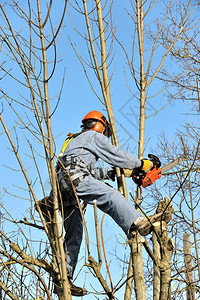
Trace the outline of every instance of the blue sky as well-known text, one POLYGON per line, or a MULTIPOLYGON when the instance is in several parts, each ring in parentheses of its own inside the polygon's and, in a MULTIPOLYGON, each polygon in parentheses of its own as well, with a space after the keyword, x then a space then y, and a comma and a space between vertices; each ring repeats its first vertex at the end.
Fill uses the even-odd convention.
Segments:
MULTIPOLYGON (((54 98, 59 92, 64 74, 65 74, 65 80, 60 103, 55 113, 52 118, 52 129, 55 137, 56 153, 58 154, 66 136, 70 132, 78 132, 80 129, 81 121, 86 114, 92 110, 98 110, 106 114, 104 107, 95 96, 88 83, 83 70, 70 44, 68 37, 76 44, 80 52, 85 58, 86 52, 86 46, 75 31, 67 14, 64 22, 65 28, 57 46, 58 56, 61 55, 54 76, 49 83, 50 98, 54 98)), ((133 92, 138 96, 138 92, 134 86, 133 81, 128 72, 124 53, 121 51, 120 47, 116 46, 117 51, 115 55, 115 68, 113 64, 110 70, 110 74, 115 70, 111 83, 111 95, 116 124, 117 132, 120 146, 137 156, 139 101, 132 95, 127 87, 124 72, 125 65, 127 79, 133 92)), ((9 145, 7 139, 4 135, 0 135, 0 147, 1 163, 0 168, 1 184, 0 184, 2 200, 5 206, 13 215, 17 219, 22 218, 30 206, 30 202, 22 197, 27 198, 28 193, 16 187, 17 186, 23 187, 25 182, 19 172, 8 169, 5 165, 10 168, 19 170, 19 166, 14 157, 13 153, 8 151, 9 145), (4 188, 14 195, 16 193, 23 198, 17 198, 8 194, 4 194, 4 188)), ((177 130, 181 130, 186 121, 193 121, 195 117, 190 115, 192 112, 191 104, 184 103, 179 100, 170 104, 164 109, 146 121, 146 139, 145 156, 155 148, 158 141, 158 137, 163 131, 171 144, 177 135, 177 130)), ((126 13, 122 8, 124 4, 120 3, 116 21, 117 27, 117 36, 126 46, 129 52, 131 52, 131 44, 132 28, 126 13)), ((123 233, 108 216, 105 221, 105 232, 110 234, 104 238, 107 240, 106 245, 108 252, 114 253, 116 244, 115 234, 122 242, 124 237, 123 233)), ((20 151, 24 162, 33 181, 35 180, 35 172, 31 160, 22 153, 30 154, 28 146, 23 137, 23 141, 19 141, 20 151)), ((147 115, 152 114, 166 104, 166 100, 165 95, 161 94, 147 101, 147 115)), ((16 96, 16 92, 21 91, 16 84, 7 78, 0 83, 1 87, 16 96)), ((11 129, 16 118, 9 108, 4 104, 4 109, 3 116, 9 129, 11 129)), ((95 243, 93 220, 93 211, 90 207, 86 214, 86 218, 90 232, 91 240, 95 243)), ((79 16, 71 11, 71 15, 75 23, 80 28, 84 28, 83 18, 79 16)), ((38 158, 44 183, 47 179, 47 174, 46 165, 42 166, 42 160, 39 156, 38 158)), ((101 96, 100 90, 93 72, 89 71, 90 77, 99 95, 101 96)), ((156 94, 162 87, 155 84, 149 92, 149 95, 156 94)), ((38 183, 36 183, 36 195, 40 198, 42 193, 38 183)), ((172 69, 171 62, 166 60, 166 68, 172 69)), ((77 282, 81 284, 84 274, 79 277, 77 282)), ((56 100, 52 100, 52 110, 55 105, 56 100)), ((128 180, 128 187, 132 188, 132 183, 128 180)), ((115 281, 115 270, 112 269, 112 274, 115 281)), ((17 131, 22 138, 20 131, 19 126, 17 126, 17 131)), ((56 24, 57 18, 53 15, 53 20, 56 24)), ((116 258, 111 255, 111 259, 116 262, 116 258)), ((124 252, 119 250, 119 257, 124 252)), ((23 108, 20 108, 22 115, 24 114, 23 108)), ((81 252, 80 257, 84 256, 84 251, 81 252)), ((33 236, 39 235, 34 231, 33 236)), ((29 96, 27 91, 23 95, 29 96)), ((13 26, 18 26, 14 21, 13 26)), ((91 299, 89 296, 84 299, 91 299)), ((33 138, 32 143, 36 143, 33 138)), ((129 249, 126 250, 128 255, 129 249)))

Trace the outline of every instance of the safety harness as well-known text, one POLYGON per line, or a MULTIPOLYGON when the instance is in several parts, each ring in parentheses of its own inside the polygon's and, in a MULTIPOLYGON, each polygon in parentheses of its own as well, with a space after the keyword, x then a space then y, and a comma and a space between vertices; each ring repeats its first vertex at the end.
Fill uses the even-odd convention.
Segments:
POLYGON ((72 184, 76 187, 85 177, 91 174, 91 172, 84 162, 78 157, 69 156, 65 156, 64 153, 67 147, 72 140, 76 137, 82 133, 81 131, 80 133, 74 134, 68 134, 68 138, 65 141, 61 150, 61 151, 58 156, 57 167, 56 167, 59 185, 60 190, 62 197, 64 201, 64 205, 67 206, 74 204, 76 204, 76 199, 73 191, 72 184))
POLYGON ((60 152, 58 156, 59 158, 62 157, 67 147, 72 140, 74 138, 81 134, 83 132, 81 132, 74 134, 70 133, 69 132, 67 136, 68 136, 65 141, 60 152))

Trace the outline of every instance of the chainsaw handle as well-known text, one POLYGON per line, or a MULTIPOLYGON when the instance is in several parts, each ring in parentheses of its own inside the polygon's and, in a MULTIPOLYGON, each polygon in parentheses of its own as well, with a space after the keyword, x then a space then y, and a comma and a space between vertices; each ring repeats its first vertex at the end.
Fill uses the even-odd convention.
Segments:
POLYGON ((154 165, 154 167, 155 165, 157 169, 160 168, 161 164, 161 163, 158 157, 152 154, 148 154, 149 159, 151 160, 154 165))

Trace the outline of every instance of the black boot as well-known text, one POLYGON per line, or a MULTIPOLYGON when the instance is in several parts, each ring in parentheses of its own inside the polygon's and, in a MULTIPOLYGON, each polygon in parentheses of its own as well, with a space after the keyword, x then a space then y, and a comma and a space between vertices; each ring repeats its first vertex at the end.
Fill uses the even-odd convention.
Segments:
MULTIPOLYGON (((52 200, 50 196, 48 196, 38 201, 38 204, 41 210, 46 222, 49 224, 52 222, 53 212, 53 204, 52 200)), ((36 211, 38 211, 36 204, 35 207, 36 211)))
POLYGON ((76 286, 72 283, 70 278, 68 277, 69 284, 71 292, 71 294, 72 296, 81 297, 87 294, 87 290, 84 288, 83 288, 76 286))

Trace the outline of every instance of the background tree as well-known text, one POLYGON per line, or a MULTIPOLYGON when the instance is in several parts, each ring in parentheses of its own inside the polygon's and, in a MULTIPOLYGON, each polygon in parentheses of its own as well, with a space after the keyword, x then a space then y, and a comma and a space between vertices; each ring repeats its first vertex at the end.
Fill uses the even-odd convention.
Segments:
MULTIPOLYGON (((116 227, 112 226, 118 242, 113 250, 114 238, 105 233, 106 220, 101 226, 105 236, 103 242, 99 242, 98 223, 101 214, 95 210, 96 231, 94 235, 93 219, 90 223, 90 208, 83 216, 87 254, 82 253, 79 264, 80 272, 77 280, 82 284, 85 270, 86 287, 94 292, 87 297, 105 298, 105 293, 111 299, 115 297, 129 299, 158 299, 183 298, 185 287, 190 288, 196 285, 195 295, 198 295, 198 247, 199 229, 197 220, 198 214, 197 208, 198 202, 199 130, 198 126, 189 125, 173 139, 167 129, 169 125, 162 121, 164 107, 166 107, 165 117, 168 123, 172 113, 166 105, 173 102, 175 107, 184 108, 175 101, 196 92, 198 104, 198 81, 186 81, 183 94, 183 74, 187 80, 194 76, 197 71, 193 66, 188 72, 188 57, 181 57, 193 37, 192 44, 196 51, 194 57, 198 58, 198 35, 194 33, 199 21, 194 12, 198 7, 191 6, 191 2, 176 4, 172 2, 167 3, 145 2, 139 1, 119 4, 118 12, 115 3, 107 1, 84 1, 69 2, 69 18, 64 19, 67 2, 63 3, 63 7, 58 7, 54 1, 49 1, 48 5, 40 7, 40 1, 24 3, 9 1, 0 6, 2 19, 4 23, 1 28, 1 89, 3 105, 1 120, 4 129, 1 135, 2 144, 8 145, 3 137, 7 136, 20 165, 21 170, 9 178, 20 188, 16 195, 13 186, 1 192, 4 229, 1 233, 1 286, 4 292, 12 299, 42 297, 52 299, 54 290, 60 299, 70 299, 67 282, 62 241, 63 228, 58 211, 56 174, 54 168, 57 150, 54 143, 62 145, 63 137, 52 138, 65 130, 64 125, 77 130, 73 124, 87 112, 94 109, 93 92, 100 101, 95 101, 95 106, 107 111, 113 130, 112 143, 120 146, 118 138, 123 129, 123 136, 131 136, 129 150, 138 148, 138 156, 140 160, 151 146, 153 154, 157 152, 163 163, 171 161, 184 152, 187 158, 184 164, 171 171, 167 176, 145 191, 137 190, 132 199, 140 210, 148 214, 164 208, 173 202, 175 213, 170 227, 166 228, 165 224, 155 226, 152 238, 142 239, 137 233, 132 239, 130 244, 131 256, 128 252, 126 239, 116 227), (34 210, 34 203, 45 195, 45 177, 49 177, 54 200, 53 239, 40 211, 41 224, 34 210), (191 230, 191 256, 194 261, 194 282, 188 282, 187 271, 184 264, 184 255, 182 241, 184 230, 191 230), (14 194, 17 201, 22 198, 32 204, 23 221, 12 217, 6 207, 8 201, 14 194), (120 90, 122 96, 134 99, 128 107, 136 109, 130 120, 128 110, 124 123, 117 121, 117 103, 113 94, 120 90), (130 129, 132 118, 135 118, 138 137, 136 144, 130 129), (78 112, 76 96, 79 89, 83 100, 81 112, 78 112), (89 82, 88 88, 76 63, 75 56, 81 65, 89 82), (101 243, 106 248, 107 266, 101 259, 101 243), (71 100, 68 82, 77 82, 71 100), (160 132, 161 123, 166 134, 156 138, 157 146, 153 137, 160 132), (66 41, 66 31, 75 55, 72 54, 66 41), (25 176, 27 188, 22 185, 20 171, 25 176), (50 241, 43 241, 43 227, 50 241), (108 264, 111 270, 111 283, 107 276, 108 264), (66 73, 61 69, 61 64, 67 64, 66 73), (42 240, 38 242, 38 230, 41 231, 42 240), (75 31, 70 31, 70 17, 75 31), (68 88, 65 95, 64 77, 68 88), (60 36, 65 24, 67 24, 64 34, 60 36), (98 263, 95 261, 97 243, 98 263), (132 296, 132 282, 134 277, 134 292, 132 296), (148 114, 149 107, 153 108, 153 113, 148 114), (124 127, 128 120, 128 132, 124 127), (60 57, 62 51, 68 54, 60 57), (153 277, 154 281, 154 290, 152 291, 153 277), (43 165, 46 160, 46 171, 43 165), (170 263, 173 248, 172 264, 170 263), (58 283, 61 278, 61 289, 58 283), (30 231, 25 228, 30 225, 30 231), (97 242, 93 236, 97 235, 97 242), (147 252, 141 252, 145 248, 147 252)), ((118 189, 128 198, 124 176, 117 168, 118 189)), ((14 171, 19 169, 10 156, 9 165, 14 171)), ((128 187, 133 184, 127 179, 128 187)))
MULTIPOLYGON (((58 286, 57 292, 60 299, 71 299, 68 285, 62 234, 60 223, 58 208, 57 185, 57 178, 55 168, 55 157, 51 124, 51 119, 52 113, 50 109, 49 86, 49 82, 54 73, 55 67, 57 62, 56 43, 65 13, 67 2, 63 2, 63 7, 60 13, 60 19, 55 30, 50 19, 52 4, 52 0, 44 10, 43 20, 40 1, 35 1, 34 8, 28 0, 25 4, 25 8, 21 6, 15 1, 11 1, 4 4, 0 4, 1 16, 3 22, 0 35, 1 41, 1 49, 2 59, 1 69, 2 79, 4 82, 9 77, 7 84, 14 82, 18 94, 10 92, 3 85, 1 92, 4 103, 2 112, 0 116, 0 120, 3 126, 4 132, 8 139, 15 156, 19 164, 22 175, 24 176, 30 201, 34 204, 39 212, 43 227, 49 239, 52 251, 53 265, 45 260, 46 255, 40 253, 38 257, 33 254, 29 240, 19 225, 19 231, 25 238, 25 242, 22 244, 18 242, 18 234, 6 235, 1 231, 2 248, 1 252, 2 258, 2 277, 1 286, 5 293, 14 299, 23 298, 30 298, 39 293, 43 290, 42 294, 49 299, 52 298, 49 289, 41 275, 42 268, 50 274, 58 286), (37 156, 43 156, 47 166, 52 191, 54 206, 53 220, 52 220, 54 235, 53 241, 48 227, 45 222, 37 201, 36 193, 34 187, 35 183, 31 177, 25 163, 21 158, 24 154, 30 156, 43 190, 43 183, 38 163, 37 156), (16 124, 11 131, 16 132, 17 145, 14 144, 13 138, 4 121, 3 114, 4 106, 7 110, 8 105, 15 116, 16 124), (26 273, 31 271, 36 277, 34 288, 28 289, 30 283, 26 283, 26 273), (25 139, 28 146, 30 153, 26 153, 26 149, 23 145, 25 139), (12 18, 18 18, 19 23, 12 24, 12 18), (18 132, 21 128, 24 135, 24 140, 18 132), (48 49, 51 54, 48 62, 47 53, 48 49), (34 139, 39 147, 31 143, 34 139), (13 250, 8 252, 7 247, 9 247, 13 250), (19 270, 16 264, 22 266, 19 270), (50 59, 52 62, 49 67, 50 59)), ((36 223, 33 217, 33 210, 30 216, 34 226, 37 227, 36 223)), ((40 250, 41 251, 46 251, 46 247, 40 250)))

